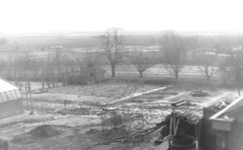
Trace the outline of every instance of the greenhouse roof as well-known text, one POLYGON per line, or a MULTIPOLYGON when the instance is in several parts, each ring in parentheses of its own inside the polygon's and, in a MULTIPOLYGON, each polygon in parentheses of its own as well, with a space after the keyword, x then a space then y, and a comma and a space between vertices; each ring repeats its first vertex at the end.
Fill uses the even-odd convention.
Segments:
POLYGON ((15 100, 21 98, 21 94, 18 87, 17 87, 13 85, 7 81, 1 78, 0 79, 0 103, 12 100, 15 100))

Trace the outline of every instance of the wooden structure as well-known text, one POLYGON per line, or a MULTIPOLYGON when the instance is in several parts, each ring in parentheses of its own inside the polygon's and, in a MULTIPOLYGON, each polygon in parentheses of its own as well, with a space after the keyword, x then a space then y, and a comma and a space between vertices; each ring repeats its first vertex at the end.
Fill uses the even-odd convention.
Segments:
POLYGON ((240 98, 236 100, 226 107, 209 118, 212 122, 212 128, 216 133, 216 146, 215 150, 242 150, 243 146, 243 106, 243 97, 240 97, 240 98))
MULTIPOLYGON (((162 126, 162 135, 161 135, 163 140, 162 143, 154 150, 195 150, 198 146, 198 142, 196 137, 189 135, 188 131, 189 129, 188 127, 192 125, 190 124, 186 124, 186 128, 180 126, 181 122, 185 122, 185 118, 181 118, 177 116, 173 116, 175 108, 178 107, 182 106, 187 103, 185 102, 187 101, 181 100, 171 104, 172 107, 173 105, 173 109, 170 115, 171 115, 169 119, 166 121, 165 119, 164 121, 159 124, 164 126, 162 126), (165 123, 169 120, 169 124, 165 123), (167 133, 167 129, 169 130, 167 133), (165 127, 168 126, 170 127, 165 127)), ((198 129, 194 128, 195 132, 198 129)), ((193 128, 190 128, 190 130, 193 129, 193 128)))
POLYGON ((1 78, 0 79, 0 118, 3 118, 19 114, 24 112, 23 109, 23 101, 22 96, 19 90, 19 88, 13 85, 7 81, 1 78))
POLYGON ((199 147, 203 148, 207 150, 215 150, 216 148, 216 140, 217 140, 216 136, 216 132, 213 128, 212 130, 212 121, 210 120, 210 116, 211 117, 222 109, 217 109, 219 108, 215 107, 216 104, 214 103, 204 108, 203 109, 203 117, 201 121, 201 134, 199 142, 199 147))
POLYGON ((68 78, 68 83, 71 84, 81 84, 86 85, 98 83, 102 82, 104 80, 104 76, 105 70, 95 67, 81 67, 80 70, 81 70, 78 75, 70 76, 68 78))
POLYGON ((80 73, 81 77, 83 77, 86 81, 87 82, 91 82, 93 79, 95 83, 99 83, 99 82, 103 81, 104 77, 105 70, 95 67, 84 67, 80 68, 81 72, 80 73))

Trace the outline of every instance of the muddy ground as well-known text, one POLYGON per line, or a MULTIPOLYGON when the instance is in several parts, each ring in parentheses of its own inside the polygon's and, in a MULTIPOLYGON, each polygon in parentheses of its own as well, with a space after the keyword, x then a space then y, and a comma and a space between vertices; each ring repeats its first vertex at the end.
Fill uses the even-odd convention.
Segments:
MULTIPOLYGON (((10 150, 17 150, 21 149, 26 150, 81 150, 91 146, 107 138, 103 133, 104 129, 103 121, 109 117, 109 113, 103 114, 104 110, 115 110, 121 114, 125 128, 126 132, 132 132, 132 128, 130 122, 134 121, 136 114, 143 114, 143 118, 149 122, 151 126, 162 121, 166 115, 170 114, 172 109, 169 103, 181 100, 186 100, 188 105, 177 109, 177 111, 189 111, 197 116, 202 116, 202 109, 211 103, 223 100, 230 102, 238 97, 235 91, 215 88, 206 88, 202 87, 198 88, 188 86, 166 85, 133 83, 110 81, 96 85, 82 86, 69 86, 50 89, 46 93, 32 94, 32 100, 25 100, 24 103, 25 112, 20 115, 2 119, 0 123, 0 138, 10 141, 10 150), (48 125, 48 133, 54 133, 47 136, 41 137, 34 135, 30 131, 43 125, 48 125), (196 89, 203 90, 209 94, 205 97, 193 97, 190 92, 196 89), (34 115, 29 113, 34 107, 34 115)), ((128 142, 97 146, 90 149, 102 149, 106 150, 119 149, 152 149, 156 147, 153 143, 154 139, 158 138, 159 134, 158 131, 149 136, 146 141, 140 141, 132 144, 128 142)), ((113 125, 108 123, 105 127, 109 130, 113 125)))

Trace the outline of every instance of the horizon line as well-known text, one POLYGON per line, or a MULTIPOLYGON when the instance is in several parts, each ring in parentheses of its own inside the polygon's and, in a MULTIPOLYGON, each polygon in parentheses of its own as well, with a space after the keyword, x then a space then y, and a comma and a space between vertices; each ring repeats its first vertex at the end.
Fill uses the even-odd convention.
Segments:
MULTIPOLYGON (((83 30, 76 31, 58 30, 51 30, 49 31, 44 31, 26 32, 12 33, 8 33, 0 32, 0 37, 13 36, 38 36, 36 35, 45 36, 56 36, 66 34, 86 34, 91 34, 102 33, 106 32, 106 30, 91 30, 81 31, 83 30)), ((175 33, 180 33, 197 34, 234 34, 243 34, 243 31, 188 31, 190 30, 186 31, 174 30, 173 29, 171 30, 177 32, 175 33)), ((123 33, 141 33, 159 34, 164 31, 169 31, 167 30, 124 30, 123 33)))

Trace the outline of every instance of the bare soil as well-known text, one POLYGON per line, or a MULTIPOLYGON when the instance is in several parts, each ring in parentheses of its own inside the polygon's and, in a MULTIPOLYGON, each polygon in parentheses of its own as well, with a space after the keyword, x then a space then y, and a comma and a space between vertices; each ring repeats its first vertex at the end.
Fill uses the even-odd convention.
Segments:
POLYGON ((160 87, 159 85, 143 84, 130 82, 108 81, 109 82, 105 82, 98 84, 94 85, 74 86, 62 87, 50 89, 49 92, 52 93, 72 94, 82 96, 92 96, 109 98, 114 100, 117 99, 136 93, 144 92, 160 87))
MULTIPOLYGON (((31 101, 28 100, 24 101, 25 113, 18 116, 2 119, 0 123, 0 138, 5 139, 10 141, 10 150, 17 150, 21 149, 28 150, 40 149, 47 150, 81 150, 93 145, 105 138, 102 134, 102 113, 104 108, 116 108, 118 112, 123 114, 123 120, 127 123, 131 120, 125 118, 130 118, 135 114, 141 114, 152 123, 158 123, 162 121, 166 115, 170 114, 172 109, 169 105, 172 102, 180 100, 186 100, 192 105, 183 107, 177 109, 177 111, 190 111, 198 116, 202 116, 202 112, 201 108, 213 102, 221 100, 226 100, 230 102, 238 97, 237 93, 231 90, 215 88, 199 87, 210 95, 206 97, 192 97, 189 92, 195 88, 195 86, 188 86, 175 85, 172 87, 152 92, 153 93, 137 94, 166 86, 164 85, 158 85, 138 83, 109 81, 97 85, 81 86, 72 86, 60 87, 49 89, 47 93, 36 94, 32 94, 32 99, 34 110, 34 115, 29 114, 32 108, 31 101), (44 125, 50 126, 52 132, 51 136, 41 137, 30 134, 32 129, 34 130, 44 125), (111 105, 108 104, 124 97, 129 97, 111 105)), ((122 144, 118 143, 93 147, 92 149, 116 150, 121 149, 145 149, 143 148, 151 149, 155 147, 152 142, 147 143, 141 142, 129 146, 129 143, 122 144)), ((150 136, 150 140, 151 140, 158 136, 158 132, 150 136)))

